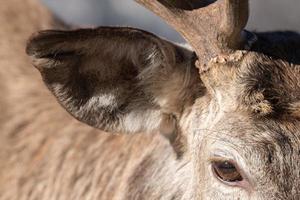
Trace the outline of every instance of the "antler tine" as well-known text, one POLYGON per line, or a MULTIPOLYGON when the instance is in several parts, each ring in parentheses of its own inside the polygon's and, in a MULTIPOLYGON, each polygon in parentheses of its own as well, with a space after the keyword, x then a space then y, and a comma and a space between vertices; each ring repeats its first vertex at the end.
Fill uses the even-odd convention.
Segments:
POLYGON ((247 23, 249 13, 248 9, 249 5, 248 0, 219 0, 213 3, 212 0, 188 0, 184 1, 180 0, 134 0, 149 9, 162 18, 179 32, 181 33, 194 49, 199 58, 199 64, 202 65, 208 62, 213 57, 217 55, 231 52, 233 50, 242 49, 245 41, 242 36, 242 32, 247 23))

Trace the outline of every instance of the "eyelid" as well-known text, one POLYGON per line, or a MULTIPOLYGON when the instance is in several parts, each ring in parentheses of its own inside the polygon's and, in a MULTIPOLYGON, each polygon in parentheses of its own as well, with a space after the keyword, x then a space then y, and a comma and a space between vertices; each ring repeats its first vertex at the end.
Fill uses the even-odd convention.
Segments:
POLYGON ((228 152, 223 150, 217 150, 219 149, 215 150, 213 151, 215 152, 211 153, 211 156, 209 157, 222 158, 227 158, 229 160, 235 160, 235 158, 232 154, 228 152))
POLYGON ((226 156, 225 155, 223 156, 215 154, 208 159, 208 160, 210 163, 213 162, 222 162, 226 161, 231 162, 236 165, 237 165, 237 164, 234 159, 226 156))
POLYGON ((219 157, 215 157, 209 158, 209 162, 210 164, 214 162, 228 162, 232 163, 239 172, 241 172, 241 175, 246 178, 247 176, 247 174, 243 171, 235 160, 228 158, 224 157, 226 158, 222 157, 218 156, 219 157))
POLYGON ((208 160, 209 163, 219 161, 225 161, 232 162, 241 173, 244 178, 250 183, 254 183, 254 180, 251 179, 251 175, 247 168, 247 165, 242 157, 240 157, 239 152, 238 152, 234 149, 225 150, 223 149, 215 148, 211 153, 210 157, 208 160), (231 152, 236 152, 233 154, 229 152, 231 152))
POLYGON ((242 169, 247 165, 245 165, 240 157, 233 156, 233 155, 225 151, 221 150, 216 150, 215 152, 211 154, 210 158, 207 160, 211 163, 212 162, 222 161, 226 161, 230 162, 235 165, 237 169, 243 172, 243 175, 248 176, 248 174, 242 169), (238 160, 239 162, 236 161, 238 160))

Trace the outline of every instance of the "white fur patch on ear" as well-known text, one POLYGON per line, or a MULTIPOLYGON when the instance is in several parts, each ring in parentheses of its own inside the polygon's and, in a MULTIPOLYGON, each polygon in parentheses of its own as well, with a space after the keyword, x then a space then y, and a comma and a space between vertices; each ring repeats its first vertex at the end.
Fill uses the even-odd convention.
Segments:
POLYGON ((98 96, 91 97, 90 101, 89 99, 89 103, 91 106, 98 105, 100 107, 108 107, 113 108, 118 106, 117 103, 115 96, 111 94, 101 94, 98 96))
POLYGON ((161 112, 157 110, 158 111, 152 110, 141 110, 137 111, 133 111, 125 115, 122 119, 122 126, 124 131, 130 133, 147 132, 154 132, 152 131, 158 130, 158 128, 161 122, 161 112))

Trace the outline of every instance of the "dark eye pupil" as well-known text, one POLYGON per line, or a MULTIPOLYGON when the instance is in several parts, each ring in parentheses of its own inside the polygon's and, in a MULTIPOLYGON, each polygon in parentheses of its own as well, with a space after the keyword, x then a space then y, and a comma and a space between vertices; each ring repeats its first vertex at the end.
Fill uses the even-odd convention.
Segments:
POLYGON ((215 173, 218 177, 220 179, 227 182, 235 182, 242 181, 243 179, 241 175, 237 169, 236 169, 235 165, 228 161, 224 161, 220 162, 214 162, 213 165, 213 169, 215 173))

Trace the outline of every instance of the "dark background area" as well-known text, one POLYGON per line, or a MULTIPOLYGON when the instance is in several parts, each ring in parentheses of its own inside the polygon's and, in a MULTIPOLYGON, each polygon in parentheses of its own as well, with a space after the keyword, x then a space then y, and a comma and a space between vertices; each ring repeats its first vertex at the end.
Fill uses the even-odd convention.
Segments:
MULTIPOLYGON (((114 25, 123 26, 131 26, 141 28, 150 31, 174 41, 182 41, 181 37, 166 24, 153 14, 137 4, 132 0, 43 0, 56 15, 62 18, 66 21, 75 25, 79 25, 84 27, 89 26, 114 25)), ((251 12, 249 23, 247 29, 258 31, 283 30, 289 30, 300 31, 300 0, 250 0, 251 12)))

